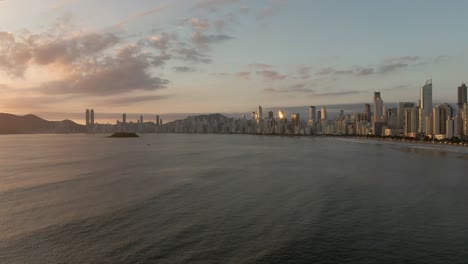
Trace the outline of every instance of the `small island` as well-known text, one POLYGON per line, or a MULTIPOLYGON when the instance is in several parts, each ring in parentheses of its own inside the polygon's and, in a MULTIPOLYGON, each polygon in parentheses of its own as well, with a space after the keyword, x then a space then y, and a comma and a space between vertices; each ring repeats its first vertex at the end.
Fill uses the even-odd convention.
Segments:
POLYGON ((136 133, 130 132, 117 132, 109 136, 111 138, 132 138, 139 137, 136 133))

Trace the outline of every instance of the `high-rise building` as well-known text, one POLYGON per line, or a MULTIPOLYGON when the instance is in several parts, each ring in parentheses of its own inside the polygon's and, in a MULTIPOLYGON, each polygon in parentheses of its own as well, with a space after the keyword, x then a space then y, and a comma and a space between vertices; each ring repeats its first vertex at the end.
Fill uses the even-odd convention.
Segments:
POLYGON ((450 139, 457 135, 455 130, 456 126, 456 123, 454 118, 451 118, 446 121, 446 138, 450 139))
POLYGON ((126 124, 126 114, 125 112, 122 116, 122 120, 123 124, 126 124))
POLYGON ((269 111, 268 114, 268 119, 271 119, 269 120, 274 119, 274 112, 273 111, 269 111))
POLYGON ((321 110, 320 110, 318 111, 317 112, 317 120, 321 120, 321 110))
POLYGON ((383 103, 380 92, 374 92, 374 115, 373 122, 381 122, 383 117, 383 103))
POLYGON ((465 103, 463 109, 462 115, 463 123, 463 135, 468 135, 468 103, 465 103))
POLYGON ((344 110, 340 110, 339 118, 341 121, 344 117, 344 110))
POLYGON ((86 115, 86 127, 89 127, 90 121, 90 113, 89 109, 86 109, 86 113, 85 111, 86 115))
POLYGON ((403 129, 404 127, 404 115, 405 109, 410 109, 415 107, 415 104, 411 102, 401 102, 399 103, 398 104, 397 114, 398 124, 398 129, 403 129))
POLYGON ((323 106, 321 110, 321 120, 327 120, 327 114, 325 106, 323 106))
POLYGON ((433 125, 432 133, 435 135, 444 135, 448 132, 446 131, 447 125, 447 120, 452 119, 453 115, 453 109, 449 104, 445 103, 444 104, 440 104, 435 106, 432 113, 433 119, 432 125, 433 125))
POLYGON ((457 135, 461 136, 466 135, 467 135, 464 130, 464 118, 463 116, 464 104, 467 103, 467 88, 466 84, 462 83, 462 84, 458 89, 458 99, 457 106, 458 104, 457 115, 456 123, 457 131, 457 135))
POLYGON ((421 87, 420 115, 419 128, 419 132, 425 132, 425 123, 426 117, 430 115, 432 110, 432 80, 428 80, 423 87, 421 87))
POLYGON ((458 87, 458 106, 461 110, 466 102, 467 104, 467 88, 466 84, 462 83, 462 85, 458 87))
POLYGON ((374 92, 374 101, 375 101, 379 98, 381 98, 381 93, 379 92, 374 92))
POLYGON ((364 112, 367 116, 367 121, 370 122, 371 122, 371 105, 369 104, 365 104, 364 107, 364 112))
POLYGON ((159 125, 159 121, 160 119, 159 115, 156 115, 156 125, 158 126, 159 125))
POLYGON ((417 133, 419 125, 419 108, 417 107, 413 107, 415 108, 411 108, 405 109, 404 114, 404 135, 408 137, 415 137, 416 133, 417 133))
POLYGON ((95 121, 94 116, 94 109, 91 109, 90 112, 90 123, 91 127, 94 127, 95 122, 94 119, 95 121))
POLYGON ((309 115, 308 124, 309 126, 313 126, 315 123, 316 111, 316 107, 314 106, 310 106, 309 109, 309 115))
POLYGON ((263 117, 263 110, 261 106, 258 107, 258 112, 257 119, 262 119, 263 117))
POLYGON ((386 112, 386 118, 385 122, 387 123, 388 128, 395 129, 399 128, 398 127, 397 109, 398 108, 388 108, 386 112))
POLYGON ((143 115, 140 115, 140 123, 143 124, 143 115))
POLYGON ((300 127, 300 114, 298 113, 293 114, 291 116, 291 120, 293 128, 300 127))

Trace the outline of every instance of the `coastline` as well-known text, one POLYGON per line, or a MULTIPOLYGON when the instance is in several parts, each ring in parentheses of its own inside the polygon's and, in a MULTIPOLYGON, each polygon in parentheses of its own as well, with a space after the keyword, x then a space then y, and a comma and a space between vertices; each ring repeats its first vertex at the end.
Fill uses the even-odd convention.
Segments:
MULTIPOLYGON (((345 135, 305 135, 297 134, 299 135, 289 134, 272 134, 250 133, 234 133, 230 132, 224 133, 176 133, 161 132, 157 133, 142 133, 145 134, 181 134, 214 135, 247 135, 266 136, 289 137, 303 137, 326 138, 355 139, 363 140, 378 141, 390 143, 413 144, 417 144, 435 146, 447 146, 464 147, 468 147, 468 141, 460 142, 455 142, 448 140, 420 140, 407 138, 395 137, 394 138, 388 137, 361 136, 345 135)), ((0 134, 0 136, 28 135, 60 135, 91 134, 95 135, 99 134, 104 135, 112 135, 112 133, 15 133, 13 134, 0 134)))

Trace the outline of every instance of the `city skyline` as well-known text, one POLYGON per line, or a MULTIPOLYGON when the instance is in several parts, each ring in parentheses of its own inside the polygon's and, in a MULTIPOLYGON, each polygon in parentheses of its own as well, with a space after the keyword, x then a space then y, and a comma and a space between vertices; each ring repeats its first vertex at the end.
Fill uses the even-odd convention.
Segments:
POLYGON ((434 78, 434 102, 457 102, 456 94, 449 91, 465 80, 468 54, 462 43, 466 42, 463 25, 463 10, 468 4, 462 1, 449 5, 433 1, 391 2, 342 3, 269 0, 254 2, 235 0, 209 0, 143 1, 137 4, 121 0, 95 3, 88 0, 56 1, 7 1, 0 1, 0 14, 3 23, 0 27, 0 112, 23 113, 49 113, 44 117, 55 116, 65 119, 68 113, 81 113, 84 108, 95 109, 102 113, 122 113, 131 109, 135 113, 242 113, 253 105, 261 104, 266 108, 340 104, 369 102, 368 94, 378 90, 385 94, 384 102, 418 101, 421 80, 434 78), (373 19, 373 25, 367 23, 367 19, 373 19))
POLYGON ((153 133, 230 133, 284 135, 347 135, 408 138, 421 139, 451 139, 466 140, 468 135, 468 111, 467 86, 463 83, 456 88, 457 102, 455 107, 448 103, 433 104, 433 79, 429 79, 420 87, 420 98, 417 103, 411 102, 400 102, 396 105, 384 103, 381 91, 374 91, 373 102, 373 112, 369 103, 361 104, 361 110, 348 112, 341 108, 336 116, 330 117, 324 104, 318 112, 315 105, 308 107, 307 119, 303 119, 300 112, 287 112, 282 109, 265 109, 269 113, 264 117, 264 109, 260 104, 256 111, 250 112, 250 116, 245 114, 240 117, 227 117, 218 113, 205 115, 190 115, 184 118, 163 124, 162 118, 158 115, 153 115, 155 122, 151 121, 145 123, 143 115, 139 115, 137 122, 127 121, 127 114, 123 112, 121 120, 116 120, 115 125, 94 123, 94 109, 86 109, 85 113, 86 121, 86 132, 93 133, 128 132, 153 133))

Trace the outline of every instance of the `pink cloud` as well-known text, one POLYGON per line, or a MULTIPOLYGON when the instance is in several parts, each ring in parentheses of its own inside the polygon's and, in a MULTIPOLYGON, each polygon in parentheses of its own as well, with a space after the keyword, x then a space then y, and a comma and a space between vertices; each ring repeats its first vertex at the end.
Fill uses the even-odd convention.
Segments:
POLYGON ((239 72, 235 74, 236 77, 241 79, 250 80, 251 78, 251 73, 249 72, 239 72))
POLYGON ((257 71, 257 74, 262 76, 265 82, 266 81, 278 81, 286 79, 287 77, 286 75, 282 75, 275 71, 267 70, 263 70, 261 71, 257 71))

